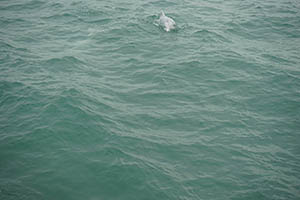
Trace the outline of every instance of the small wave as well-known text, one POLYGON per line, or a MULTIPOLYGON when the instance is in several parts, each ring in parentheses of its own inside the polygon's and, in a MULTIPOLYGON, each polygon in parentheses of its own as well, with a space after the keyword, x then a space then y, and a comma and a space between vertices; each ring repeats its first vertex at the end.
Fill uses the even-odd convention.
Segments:
POLYGON ((0 8, 0 10, 6 11, 9 10, 16 12, 17 11, 21 11, 28 10, 30 11, 34 9, 39 9, 44 5, 47 3, 45 1, 33 0, 32 1, 28 1, 23 3, 16 3, 12 1, 8 5, 2 4, 0 8))
POLYGON ((86 65, 86 63, 78 58, 77 58, 73 56, 63 56, 65 57, 57 58, 55 57, 42 61, 41 64, 44 68, 54 72, 74 72, 74 70, 80 70, 81 68, 82 67, 86 65))
POLYGON ((218 33, 214 31, 210 31, 206 29, 202 29, 204 30, 197 31, 192 34, 192 36, 202 40, 206 42, 223 42, 230 43, 231 41, 220 34, 218 34, 218 33))
POLYGON ((178 3, 173 1, 163 0, 156 0, 158 1, 153 1, 146 3, 145 2, 142 6, 146 8, 149 7, 165 8, 174 6, 178 5, 178 3))
POLYGON ((290 64, 296 64, 296 63, 290 60, 288 59, 290 58, 283 58, 282 56, 276 55, 266 54, 262 54, 261 56, 269 60, 270 61, 271 61, 275 64, 280 64, 278 65, 283 64, 287 65, 290 64))
POLYGON ((88 23, 94 24, 97 25, 103 25, 108 24, 113 21, 112 19, 108 18, 103 18, 99 19, 96 19, 82 20, 88 23))
POLYGON ((24 184, 19 180, 11 180, 1 179, 0 188, 0 195, 1 199, 41 199, 43 198, 43 194, 32 188, 27 186, 24 184))

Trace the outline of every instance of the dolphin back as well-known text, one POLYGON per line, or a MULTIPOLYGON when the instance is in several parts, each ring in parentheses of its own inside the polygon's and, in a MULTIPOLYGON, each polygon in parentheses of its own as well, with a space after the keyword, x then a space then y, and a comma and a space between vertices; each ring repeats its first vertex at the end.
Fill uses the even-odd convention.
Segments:
POLYGON ((164 28, 164 30, 168 32, 169 31, 175 28, 175 21, 169 17, 165 15, 163 11, 161 11, 161 15, 159 20, 159 24, 164 28))

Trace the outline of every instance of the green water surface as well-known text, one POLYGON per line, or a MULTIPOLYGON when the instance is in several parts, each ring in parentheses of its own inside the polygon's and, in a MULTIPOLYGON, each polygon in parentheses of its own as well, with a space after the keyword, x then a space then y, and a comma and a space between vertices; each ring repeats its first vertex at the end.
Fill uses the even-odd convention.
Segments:
POLYGON ((0 0, 0 200, 175 200, 259 200, 300 199, 300 2, 295 0, 247 0, 207 0, 147 0, 143 1, 91 0, 87 1, 71 0, 48 1, 44 0, 0 0), (166 32, 156 24, 161 9, 178 24, 175 30, 166 32))

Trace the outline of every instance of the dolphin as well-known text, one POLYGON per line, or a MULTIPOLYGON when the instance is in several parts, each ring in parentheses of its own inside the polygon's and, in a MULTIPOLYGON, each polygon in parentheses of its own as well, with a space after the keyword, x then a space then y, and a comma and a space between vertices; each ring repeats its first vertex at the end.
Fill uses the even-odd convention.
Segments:
POLYGON ((175 24, 176 25, 174 20, 169 17, 166 16, 162 10, 161 12, 161 16, 160 14, 159 22, 160 26, 162 26, 163 27, 165 31, 169 32, 171 30, 175 28, 175 24))

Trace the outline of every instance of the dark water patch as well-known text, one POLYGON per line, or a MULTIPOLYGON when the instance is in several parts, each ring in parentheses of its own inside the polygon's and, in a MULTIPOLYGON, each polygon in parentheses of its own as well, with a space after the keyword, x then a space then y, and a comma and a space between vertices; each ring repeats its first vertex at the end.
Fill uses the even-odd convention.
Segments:
POLYGON ((294 64, 292 65, 297 64, 295 62, 288 60, 287 59, 280 56, 277 56, 273 54, 274 55, 266 54, 262 54, 262 58, 263 57, 269 60, 270 61, 275 62, 273 63, 277 65, 281 65, 283 64, 285 65, 294 64))
POLYGON ((52 58, 45 61, 40 65, 44 67, 44 68, 54 72, 72 72, 80 70, 80 69, 85 63, 79 59, 73 56, 63 56, 65 57, 57 58, 52 58))
POLYGON ((43 198, 43 195, 41 193, 34 189, 27 186, 19 180, 14 181, 2 179, 0 179, 1 180, 0 189, 0 198, 9 200, 18 199, 25 199, 23 200, 30 199, 38 199, 43 198))
POLYGON ((114 43, 115 44, 117 42, 122 41, 122 37, 120 37, 116 36, 112 37, 108 35, 103 36, 103 34, 99 33, 101 34, 98 34, 92 38, 94 39, 98 42, 96 43, 101 45, 104 44, 110 44, 114 43))
POLYGON ((128 44, 130 45, 125 45, 127 46, 119 48, 114 52, 121 54, 121 55, 132 54, 137 54, 139 51, 137 47, 135 46, 137 45, 132 44, 128 44))
POLYGON ((222 9, 217 7, 209 6, 203 5, 205 6, 202 6, 198 8, 199 12, 208 14, 217 13, 222 11, 222 9))
POLYGON ((123 27, 123 25, 120 26, 122 27, 114 28, 109 30, 108 34, 112 35, 127 36, 125 35, 130 34, 130 32, 127 28, 123 27))
POLYGON ((3 30, 5 34, 8 30, 12 30, 20 31, 20 29, 28 27, 32 27, 32 22, 27 19, 17 18, 11 18, 5 17, 0 19, 1 26, 3 29, 3 30))
MULTIPOLYGON (((1 56, 4 58, 8 59, 12 62, 15 62, 19 60, 23 60, 24 61, 28 59, 32 59, 37 58, 32 52, 31 50, 26 47, 24 47, 16 42, 9 39, 5 40, 0 40, 0 44, 1 50, 0 48, 1 56)), ((3 64, 1 61, 0 64, 3 64)))
POLYGON ((47 16, 42 17, 41 19, 48 21, 56 21, 54 22, 60 21, 64 21, 62 22, 66 23, 65 20, 69 21, 71 19, 69 18, 74 18, 75 16, 70 13, 64 12, 66 13, 60 13, 55 15, 47 16))
POLYGON ((52 2, 48 3, 48 8, 53 9, 57 11, 58 11, 65 7, 65 5, 63 3, 59 2, 52 2))
POLYGON ((143 4, 143 7, 150 7, 148 6, 152 7, 165 8, 175 6, 179 3, 176 2, 173 2, 165 0, 160 0, 162 1, 152 1, 148 3, 143 4))
POLYGON ((262 35, 258 34, 257 35, 254 33, 241 26, 240 24, 232 22, 228 23, 227 26, 228 27, 225 31, 225 33, 229 33, 231 35, 239 36, 239 37, 251 40, 254 39, 261 39, 263 38, 262 35))
POLYGON ((158 29, 156 27, 159 25, 157 24, 156 23, 156 18, 153 14, 152 16, 143 17, 143 16, 140 17, 138 16, 135 23, 131 23, 127 25, 128 28, 132 30, 133 33, 138 33, 138 35, 137 35, 141 40, 145 40, 145 38, 151 37, 155 34, 156 34, 158 29))
POLYGON ((23 84, 19 82, 14 82, 2 81, 0 87, 1 85, 0 101, 1 109, 3 113, 7 113, 5 112, 10 109, 11 106, 17 106, 17 104, 16 99, 22 95, 18 94, 20 95, 17 94, 25 87, 24 84, 23 84))
POLYGON ((8 3, 8 4, 0 6, 0 10, 5 11, 12 11, 16 12, 17 11, 21 11, 23 12, 25 10, 40 9, 45 3, 44 1, 34 0, 30 0, 32 1, 23 2, 19 4, 19 3, 14 2, 11 4, 8 3))
POLYGON ((108 23, 112 22, 112 20, 108 18, 103 18, 105 19, 101 18, 99 19, 91 19, 93 20, 90 19, 85 22, 87 22, 92 24, 101 25, 110 24, 108 23))
POLYGON ((116 7, 115 10, 123 12, 128 12, 131 10, 125 7, 116 7))
POLYGON ((16 46, 15 48, 11 43, 10 45, 8 41, 5 41, 1 39, 0 44, 1 50, 4 54, 4 52, 8 52, 16 50, 16 46))
POLYGON ((219 34, 214 31, 210 31, 206 29, 203 30, 194 32, 192 35, 194 37, 198 39, 201 39, 203 43, 204 42, 215 42, 217 43, 222 42, 229 42, 231 41, 225 38, 225 37, 220 34, 219 34))

